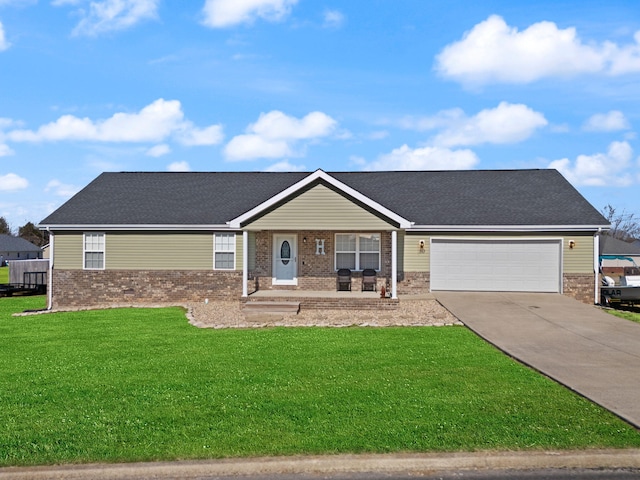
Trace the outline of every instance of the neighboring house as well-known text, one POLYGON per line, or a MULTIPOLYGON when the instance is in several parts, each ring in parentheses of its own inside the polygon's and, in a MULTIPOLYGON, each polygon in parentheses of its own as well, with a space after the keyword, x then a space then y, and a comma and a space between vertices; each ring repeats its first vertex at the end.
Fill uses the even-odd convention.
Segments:
POLYGON ((181 173, 159 172, 104 173, 39 224, 51 233, 52 283, 50 303, 55 307, 82 305, 170 303, 245 297, 258 289, 335 290, 337 268, 350 268, 353 272, 353 290, 358 292, 363 268, 375 268, 379 287, 383 286, 393 295, 445 290, 560 292, 592 304, 597 300, 597 233, 610 225, 556 170, 468 171, 359 172, 267 173, 263 172, 181 173))
POLYGON ((0 264, 3 264, 8 261, 15 260, 37 259, 42 258, 42 252, 41 248, 21 238, 5 234, 0 234, 0 264))
POLYGON ((633 263, 640 267, 640 245, 634 242, 628 242, 617 239, 608 235, 602 235, 600 241, 600 262, 602 274, 615 278, 623 274, 623 268, 633 266, 633 263))

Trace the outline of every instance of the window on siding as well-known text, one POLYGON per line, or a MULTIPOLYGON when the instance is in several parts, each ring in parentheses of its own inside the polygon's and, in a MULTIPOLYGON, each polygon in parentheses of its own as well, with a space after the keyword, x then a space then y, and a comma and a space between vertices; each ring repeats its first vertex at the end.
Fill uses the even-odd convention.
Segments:
POLYGON ((336 270, 342 268, 348 268, 352 270, 363 270, 369 268, 380 270, 380 234, 376 233, 368 234, 360 234, 348 233, 346 234, 336 234, 335 262, 336 270))
POLYGON ((84 269, 105 269, 105 264, 104 258, 105 254, 105 237, 104 233, 84 233, 83 245, 84 255, 84 269))
POLYGON ((235 270, 235 233, 215 233, 214 250, 214 269, 227 270, 235 270))

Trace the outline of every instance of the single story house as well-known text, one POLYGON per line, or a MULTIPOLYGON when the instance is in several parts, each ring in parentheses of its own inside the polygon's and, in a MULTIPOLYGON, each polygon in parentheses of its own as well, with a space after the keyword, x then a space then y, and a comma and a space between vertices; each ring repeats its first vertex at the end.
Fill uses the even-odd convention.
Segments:
POLYGON ((630 267, 635 265, 640 266, 640 246, 633 242, 626 242, 608 235, 602 235, 600 241, 600 261, 601 271, 603 275, 609 276, 616 280, 624 273, 624 267, 630 267))
POLYGON ((554 169, 515 170, 331 172, 137 172, 103 173, 39 224, 51 233, 50 307, 190 302, 207 299, 247 297, 257 290, 282 289, 327 291, 336 289, 336 271, 344 267, 352 270, 354 291, 359 290, 363 269, 375 269, 378 288, 384 287, 392 296, 441 290, 558 292, 592 304, 597 301, 598 234, 610 226, 606 219, 554 169))
POLYGON ((7 262, 13 260, 20 260, 37 259, 42 258, 42 252, 41 248, 33 244, 22 238, 0 233, 0 265, 3 265, 7 262))

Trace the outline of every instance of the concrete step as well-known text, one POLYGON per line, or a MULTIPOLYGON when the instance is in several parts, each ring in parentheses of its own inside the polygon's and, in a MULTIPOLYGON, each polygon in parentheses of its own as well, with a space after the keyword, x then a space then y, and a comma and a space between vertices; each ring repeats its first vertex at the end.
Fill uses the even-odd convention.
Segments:
POLYGON ((290 301, 271 301, 261 300, 259 301, 250 301, 243 304, 242 309, 243 313, 252 315, 263 314, 272 314, 276 315, 293 314, 297 314, 300 309, 300 302, 290 301))

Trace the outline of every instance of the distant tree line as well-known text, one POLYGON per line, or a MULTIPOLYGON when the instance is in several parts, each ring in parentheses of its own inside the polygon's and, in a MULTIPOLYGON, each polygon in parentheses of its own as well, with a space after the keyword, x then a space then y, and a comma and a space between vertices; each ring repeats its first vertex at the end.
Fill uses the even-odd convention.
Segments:
MULTIPOLYGON (((32 222, 27 222, 26 224, 18 228, 17 236, 26 240, 37 246, 41 247, 49 243, 49 232, 45 230, 41 230, 35 226, 32 222)), ((0 234, 13 235, 12 231, 7 221, 4 217, 0 216, 0 234)))

